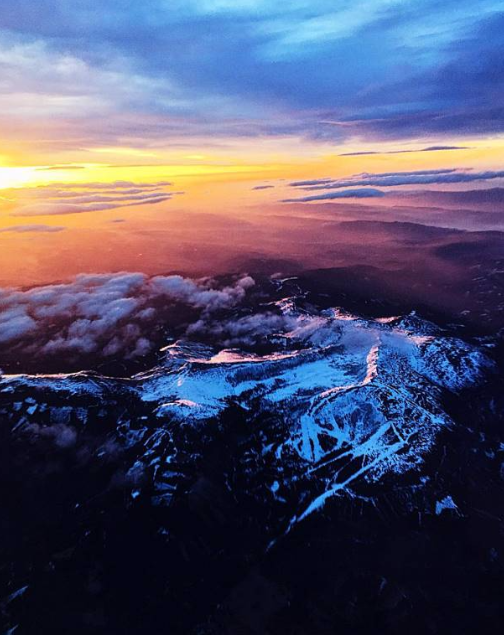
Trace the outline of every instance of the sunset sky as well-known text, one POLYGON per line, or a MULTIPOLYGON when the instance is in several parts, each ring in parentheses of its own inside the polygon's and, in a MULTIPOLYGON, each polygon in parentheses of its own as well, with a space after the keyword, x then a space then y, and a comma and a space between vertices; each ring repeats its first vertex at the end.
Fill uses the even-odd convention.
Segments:
MULTIPOLYGON (((44 0, 19 0, 3 4, 0 16, 0 284, 16 285, 61 279, 82 271, 139 268, 146 271, 203 270, 206 259, 213 264, 224 245, 270 254, 284 248, 271 238, 285 233, 281 222, 265 232, 274 219, 313 214, 322 202, 332 202, 340 211, 353 205, 378 206, 383 220, 395 220, 393 209, 424 209, 427 199, 438 208, 486 209, 484 229, 499 229, 503 204, 504 164, 504 13, 498 0, 340 0, 289 0, 280 4, 264 0, 44 0), (469 192, 467 200, 444 196, 443 191, 469 192), (474 192, 492 188, 493 194, 478 197, 474 192)), ((473 228, 466 216, 453 222, 459 228, 473 228)))

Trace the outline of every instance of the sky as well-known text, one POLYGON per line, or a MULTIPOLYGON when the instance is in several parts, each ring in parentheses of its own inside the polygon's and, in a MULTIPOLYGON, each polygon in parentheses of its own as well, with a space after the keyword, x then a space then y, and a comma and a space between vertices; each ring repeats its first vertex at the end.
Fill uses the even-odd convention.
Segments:
MULTIPOLYGON (((504 185, 504 3, 493 0, 290 0, 280 3, 262 0, 21 0, 4 2, 0 14, 0 256, 1 284, 24 284, 72 274, 95 267, 104 270, 133 266, 155 270, 186 268, 189 260, 199 260, 203 242, 213 239, 194 227, 207 227, 211 214, 230 218, 229 232, 242 235, 247 221, 262 229, 267 215, 284 215, 288 205, 294 214, 325 201, 391 206, 433 199, 436 191, 498 189, 504 185), (175 248, 170 258, 144 261, 153 235, 175 248), (138 262, 118 257, 118 251, 143 255, 138 262), (89 254, 100 244, 102 256, 95 261, 89 254)), ((497 193, 472 205, 503 207, 497 193)), ((485 219, 485 228, 499 228, 501 219, 485 219)))

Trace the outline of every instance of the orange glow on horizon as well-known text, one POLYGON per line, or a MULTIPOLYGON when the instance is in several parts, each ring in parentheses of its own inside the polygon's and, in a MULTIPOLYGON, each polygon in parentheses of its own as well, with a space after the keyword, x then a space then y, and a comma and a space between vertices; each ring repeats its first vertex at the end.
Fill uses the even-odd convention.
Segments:
POLYGON ((79 162, 74 155, 72 162, 58 161, 59 157, 47 157, 51 160, 43 165, 20 164, 19 157, 3 153, 0 163, 0 189, 43 186, 58 183, 113 182, 119 180, 151 182, 162 180, 177 180, 186 185, 192 182, 215 181, 246 181, 266 179, 282 179, 338 177, 364 172, 394 171, 450 167, 472 167, 484 169, 500 166, 504 152, 504 139, 497 138, 492 140, 484 139, 461 143, 450 141, 445 144, 466 146, 457 150, 425 152, 419 150, 429 144, 419 143, 398 146, 405 153, 393 153, 398 147, 391 144, 380 145, 378 149, 362 143, 332 149, 325 142, 317 150, 302 156, 294 154, 290 139, 281 152, 268 153, 268 144, 259 154, 254 146, 248 154, 246 148, 235 152, 227 151, 214 154, 195 148, 194 152, 177 152, 169 154, 130 147, 91 148, 83 154, 86 160, 79 162), (116 163, 91 162, 88 155, 109 156, 116 163), (153 163, 126 164, 125 159, 154 159, 153 163), (377 154, 365 154, 347 155, 367 151, 377 154))

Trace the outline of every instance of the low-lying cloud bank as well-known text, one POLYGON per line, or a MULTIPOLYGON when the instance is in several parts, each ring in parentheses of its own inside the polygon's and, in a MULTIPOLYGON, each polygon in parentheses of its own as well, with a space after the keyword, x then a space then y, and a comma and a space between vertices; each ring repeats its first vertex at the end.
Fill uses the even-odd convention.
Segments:
POLYGON ((357 174, 347 179, 334 179, 326 178, 310 180, 291 182, 289 186, 309 190, 319 190, 374 186, 379 187, 394 187, 407 185, 430 184, 451 184, 468 183, 499 179, 504 179, 504 170, 496 171, 478 171, 455 169, 423 170, 404 172, 370 173, 357 174))
POLYGON ((145 182, 135 182, 131 181, 117 180, 118 181, 106 182, 77 182, 73 183, 61 182, 57 182, 47 186, 41 186, 36 188, 37 191, 51 191, 55 188, 63 188, 68 191, 73 189, 80 190, 112 190, 128 188, 155 189, 162 187, 167 187, 173 185, 173 183, 169 181, 145 182))
POLYGON ((385 196, 385 192, 372 188, 359 188, 357 189, 352 189, 334 192, 328 192, 317 195, 313 195, 296 198, 283 199, 281 202, 287 203, 306 202, 325 200, 361 198, 379 198, 385 196))
POLYGON ((383 151, 375 150, 358 151, 341 153, 339 156, 356 156, 379 155, 388 155, 401 154, 414 153, 437 152, 441 151, 464 150, 470 148, 467 146, 457 146, 440 145, 436 146, 431 146, 414 149, 403 149, 383 151))
POLYGON ((211 279, 193 280, 176 275, 149 277, 141 273, 119 273, 115 274, 91 274, 79 275, 70 283, 44 286, 26 290, 0 289, 0 360, 52 359, 75 360, 91 355, 98 360, 117 356, 127 360, 149 354, 158 343, 160 335, 170 327, 170 322, 179 324, 189 319, 191 323, 199 319, 208 319, 217 311, 230 308, 242 302, 256 282, 247 275, 236 278, 229 284, 223 285, 211 279))
POLYGON ((0 229, 0 233, 56 233, 65 230, 66 228, 62 226, 53 226, 41 224, 28 224, 26 225, 17 225, 4 228, 0 229))
POLYGON ((28 217, 76 214, 112 210, 120 208, 160 203, 170 201, 174 194, 165 190, 172 183, 165 181, 154 183, 137 183, 126 181, 117 181, 109 183, 54 184, 50 186, 23 190, 19 197, 17 206, 10 215, 14 217, 28 217))

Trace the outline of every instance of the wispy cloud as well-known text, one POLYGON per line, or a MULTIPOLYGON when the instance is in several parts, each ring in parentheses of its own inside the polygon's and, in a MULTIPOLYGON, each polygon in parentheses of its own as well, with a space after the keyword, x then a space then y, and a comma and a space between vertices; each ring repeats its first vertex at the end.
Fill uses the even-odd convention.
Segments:
POLYGON ((73 204, 39 204, 22 207, 9 215, 15 217, 55 216, 77 214, 111 210, 128 207, 153 204, 168 201, 172 198, 169 195, 163 198, 146 199, 141 201, 117 203, 102 203, 81 205, 73 204))
POLYGON ((10 233, 8 232, 17 233, 55 233, 60 232, 66 229, 65 227, 61 226, 53 226, 41 224, 28 224, 26 225, 20 225, 12 226, 0 229, 0 233, 10 233))
POLYGON ((111 183, 90 183, 65 185, 60 183, 45 187, 27 189, 21 195, 18 201, 18 206, 10 215, 14 217, 49 216, 87 213, 110 210, 141 205, 152 205, 170 201, 174 194, 163 189, 170 184, 169 182, 147 183, 121 182, 111 183))
POLYGON ((335 192, 328 192, 321 194, 295 198, 284 199, 280 202, 288 203, 309 202, 327 200, 361 198, 379 198, 385 196, 385 192, 377 189, 369 188, 363 188, 361 189, 352 189, 335 192))
POLYGON ((125 188, 136 188, 137 190, 156 189, 173 185, 171 181, 147 182, 119 181, 114 181, 112 182, 77 182, 73 183, 59 182, 46 186, 40 186, 34 189, 41 191, 48 190, 52 190, 55 188, 64 188, 67 190, 71 190, 75 189, 80 190, 88 189, 97 190, 105 189, 110 190, 115 190, 125 188))
POLYGON ((361 151, 341 153, 339 156, 356 156, 379 155, 388 155, 412 153, 435 152, 443 151, 464 150, 469 149, 469 146, 444 146, 441 145, 437 146, 432 146, 416 149, 406 149, 383 151, 376 150, 374 151, 361 151))
POLYGON ((504 170, 496 171, 478 171, 455 169, 441 169, 437 170, 424 170, 404 172, 370 173, 357 174, 347 179, 329 179, 325 178, 317 180, 297 181, 289 184, 293 187, 300 187, 306 190, 321 190, 350 188, 356 186, 396 187, 400 186, 424 184, 450 184, 467 183, 492 180, 504 178, 504 170))
POLYGON ((85 169, 85 166, 69 164, 64 164, 60 165, 55 165, 43 167, 36 168, 36 171, 57 171, 80 170, 85 169))

